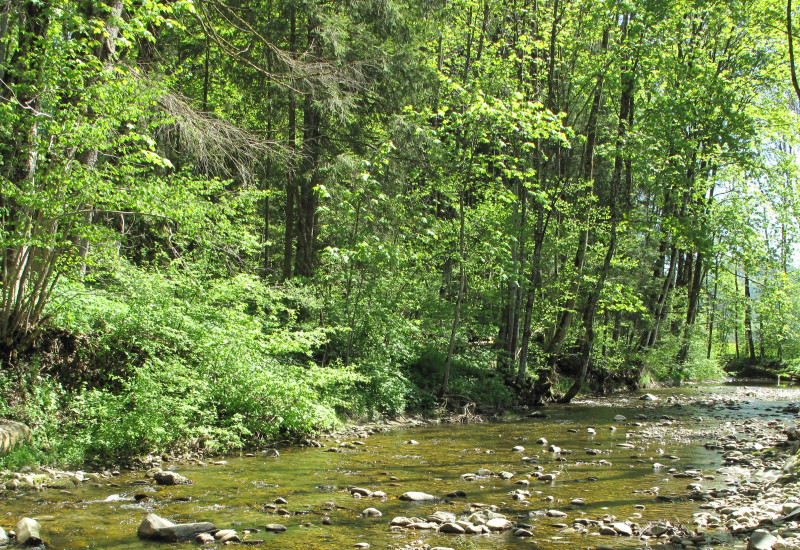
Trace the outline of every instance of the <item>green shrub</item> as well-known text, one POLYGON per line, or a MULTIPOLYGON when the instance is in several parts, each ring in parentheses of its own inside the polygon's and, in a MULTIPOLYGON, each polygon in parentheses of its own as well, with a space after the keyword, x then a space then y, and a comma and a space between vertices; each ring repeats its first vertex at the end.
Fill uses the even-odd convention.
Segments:
MULTIPOLYGON (((83 386, 67 391, 53 380, 37 379, 24 406, 13 414, 32 423, 41 457, 74 465, 93 460, 107 462, 124 457, 185 447, 220 451, 236 450, 277 438, 292 438, 334 427, 340 421, 337 412, 363 407, 375 397, 387 411, 386 403, 393 403, 394 410, 402 410, 405 386, 386 369, 381 380, 377 366, 344 368, 340 363, 319 368, 310 359, 327 340, 326 329, 305 330, 296 319, 295 310, 306 298, 292 289, 271 290, 255 278, 243 275, 200 283, 180 269, 148 270, 121 264, 114 278, 95 279, 88 290, 81 285, 64 284, 51 312, 54 322, 76 332, 91 332, 95 356, 93 367, 121 373, 104 387, 83 386), (368 399, 363 388, 372 385, 374 396, 368 399), (352 397, 359 389, 366 395, 359 400, 352 397), (124 369, 114 367, 113 361, 126 364, 124 369)), ((0 401, 6 410, 12 405, 0 401)))
POLYGON ((662 382, 667 381, 678 384, 690 380, 700 381, 724 377, 725 375, 719 362, 716 357, 707 358, 706 336, 703 327, 696 327, 690 336, 688 352, 683 362, 679 362, 678 358, 682 348, 686 343, 685 339, 672 334, 662 336, 658 345, 642 355, 640 359, 643 365, 641 379, 662 382))
MULTIPOLYGON (((513 394, 503 378, 492 367, 492 352, 477 350, 469 353, 463 352, 452 360, 448 388, 448 393, 461 396, 474 402, 481 407, 509 406, 513 400, 513 394)), ((424 351, 416 361, 407 367, 409 380, 418 388, 423 396, 438 396, 443 379, 446 354, 432 346, 424 351)))

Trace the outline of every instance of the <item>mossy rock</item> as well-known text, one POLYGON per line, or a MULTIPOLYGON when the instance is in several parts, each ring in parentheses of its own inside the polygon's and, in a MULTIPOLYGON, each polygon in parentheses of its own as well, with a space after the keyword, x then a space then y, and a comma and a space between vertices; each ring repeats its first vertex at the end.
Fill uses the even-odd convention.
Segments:
POLYGON ((0 419, 0 455, 6 454, 9 450, 16 446, 29 444, 32 436, 32 432, 30 428, 24 424, 15 421, 0 419))

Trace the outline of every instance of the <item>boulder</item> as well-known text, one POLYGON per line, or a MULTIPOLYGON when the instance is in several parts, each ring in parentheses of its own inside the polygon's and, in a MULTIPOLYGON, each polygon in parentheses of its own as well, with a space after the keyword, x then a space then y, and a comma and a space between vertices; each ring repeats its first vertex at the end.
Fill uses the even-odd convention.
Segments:
POLYGON ((414 521, 406 526, 410 529, 425 530, 433 530, 437 528, 438 524, 431 522, 414 521))
POLYGON ((440 526, 439 531, 440 533, 463 534, 465 533, 465 528, 453 522, 447 522, 449 523, 444 523, 440 526))
POLYGON ((416 502, 431 501, 437 500, 437 497, 423 492, 410 491, 405 493, 399 497, 400 500, 416 502))
POLYGON ((217 528, 211 522, 201 522, 181 524, 176 524, 155 514, 151 513, 144 518, 137 531, 138 536, 145 539, 172 542, 194 539, 198 534, 212 532, 217 528))
POLYGON ((265 530, 271 532, 283 532, 287 531, 287 527, 283 525, 279 524, 268 524, 265 526, 265 530))
POLYGON ((170 485, 184 485, 191 484, 192 481, 181 475, 171 471, 153 471, 153 477, 157 484, 169 486, 170 485))
POLYGON ((241 542, 241 539, 236 531, 231 529, 222 529, 214 533, 213 538, 217 541, 224 544, 228 543, 237 542, 241 542))
POLYGON ((647 394, 642 395, 639 399, 643 401, 657 401, 660 399, 659 398, 649 393, 645 393, 647 394))
POLYGON ((503 518, 495 518, 488 520, 485 524, 487 528, 493 531, 501 531, 510 529, 513 527, 513 523, 507 519, 503 518))
POLYGON ((42 540, 40 536, 40 531, 41 527, 37 521, 33 519, 25 517, 18 522, 15 528, 17 543, 22 545, 37 546, 41 544, 42 540))
POLYGON ((621 535, 628 536, 632 536, 633 532, 631 528, 628 524, 621 522, 615 522, 610 525, 615 531, 621 535))
POLYGON ((353 487, 349 489, 351 493, 353 496, 357 495, 365 497, 369 497, 373 495, 372 491, 368 489, 357 487, 353 487))
POLYGON ((364 517, 382 517, 382 513, 377 509, 373 507, 371 507, 363 510, 361 514, 364 517))
POLYGON ((11 448, 20 445, 24 445, 30 443, 32 435, 31 429, 24 424, 15 421, 0 419, 0 455, 6 454, 11 448))
POLYGON ((778 539, 768 531, 764 529, 757 529, 752 534, 748 542, 747 550, 772 550, 773 546, 778 542, 778 539))
POLYGON ((627 417, 623 416, 625 415, 617 414, 619 415, 614 416, 613 420, 616 422, 623 422, 627 421, 627 417))
POLYGON ((8 536, 2 527, 0 527, 0 546, 7 544, 9 542, 9 538, 8 536))
POLYGON ((434 522, 441 524, 453 522, 456 522, 457 519, 455 514, 449 512, 443 511, 437 511, 430 515, 425 518, 429 521, 434 522))

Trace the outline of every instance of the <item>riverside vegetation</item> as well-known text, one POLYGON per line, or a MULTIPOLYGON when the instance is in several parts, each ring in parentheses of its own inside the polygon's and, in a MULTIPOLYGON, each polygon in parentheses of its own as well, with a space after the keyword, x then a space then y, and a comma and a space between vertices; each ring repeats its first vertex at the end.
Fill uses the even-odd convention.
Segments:
POLYGON ((722 376, 722 368, 790 376, 800 369, 797 249, 798 232, 797 105, 792 8, 764 0, 565 1, 293 0, 6 1, 0 7, 0 414, 31 426, 32 442, 0 458, 0 467, 101 465, 171 452, 224 453, 307 439, 349 420, 422 413, 485 414, 574 399, 580 390, 604 391, 722 376))

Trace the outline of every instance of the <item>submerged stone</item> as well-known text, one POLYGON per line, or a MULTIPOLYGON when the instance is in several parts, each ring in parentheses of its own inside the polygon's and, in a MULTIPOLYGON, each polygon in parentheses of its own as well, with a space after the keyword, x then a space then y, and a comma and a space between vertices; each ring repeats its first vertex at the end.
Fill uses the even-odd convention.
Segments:
POLYGON ((147 515, 138 528, 137 533, 140 538, 152 540, 160 540, 168 542, 175 542, 192 539, 201 533, 206 533, 216 530, 215 524, 208 522, 200 522, 181 524, 176 524, 155 514, 152 513, 147 515))
POLYGON ((430 501, 437 500, 437 497, 423 492, 411 491, 405 493, 399 497, 400 500, 417 502, 426 501, 430 501))

